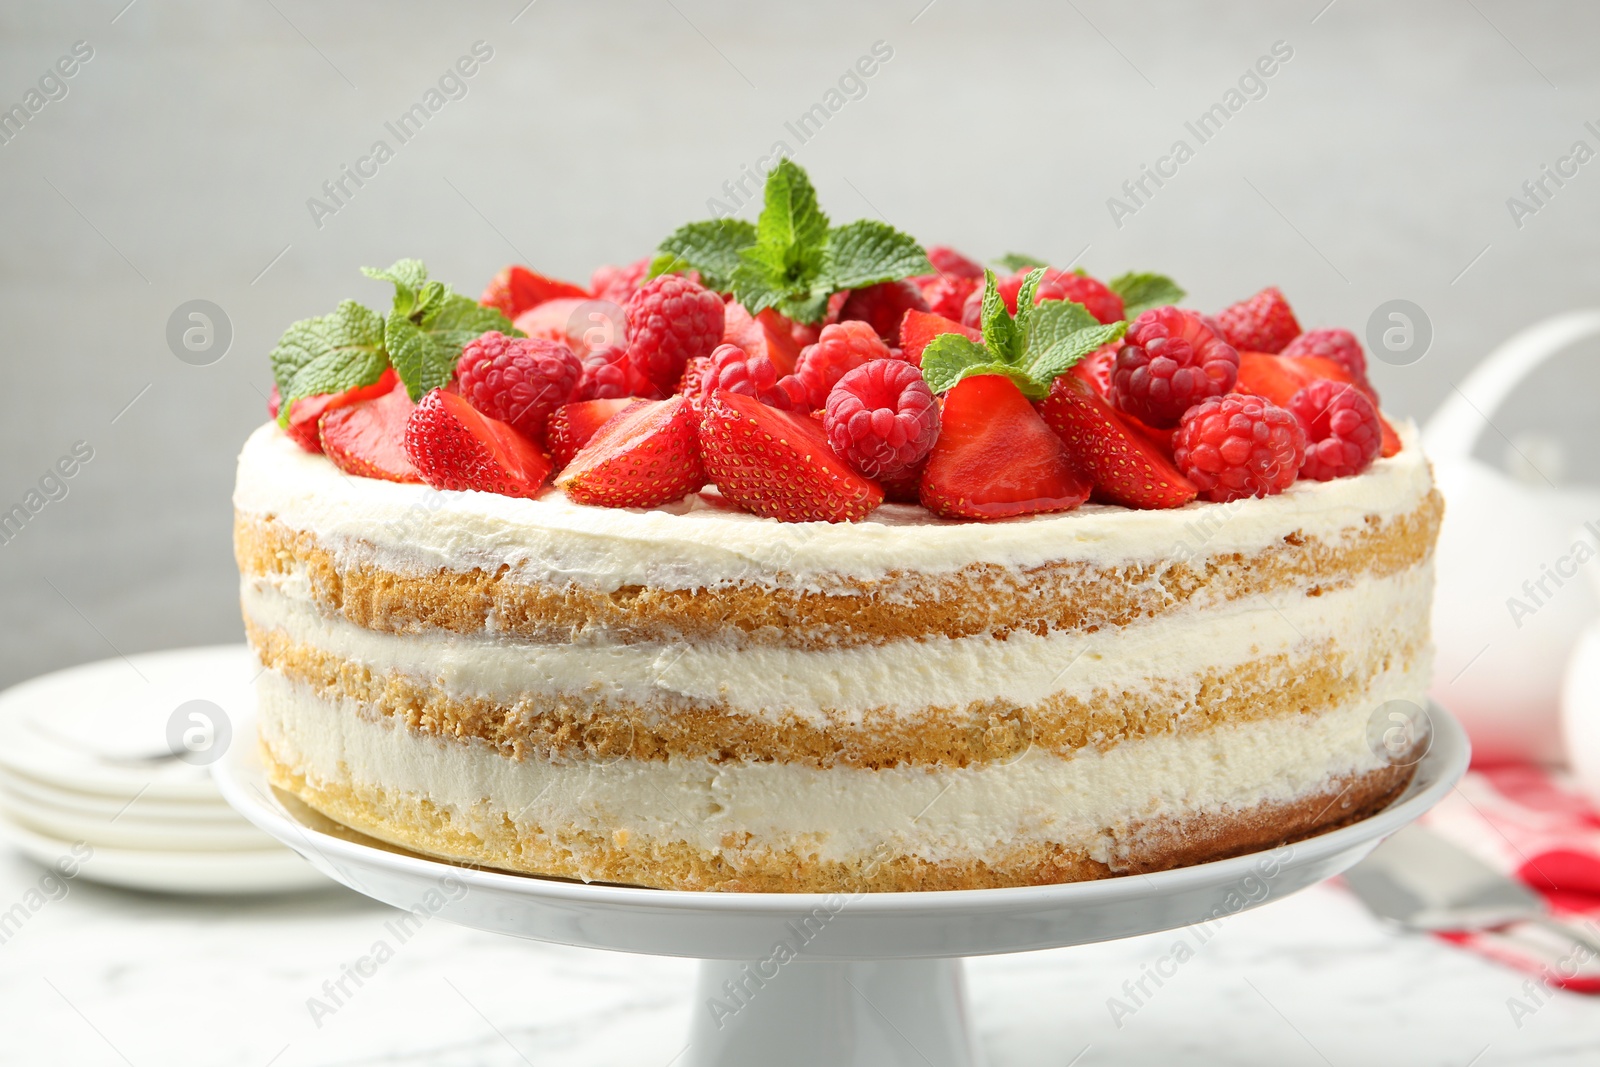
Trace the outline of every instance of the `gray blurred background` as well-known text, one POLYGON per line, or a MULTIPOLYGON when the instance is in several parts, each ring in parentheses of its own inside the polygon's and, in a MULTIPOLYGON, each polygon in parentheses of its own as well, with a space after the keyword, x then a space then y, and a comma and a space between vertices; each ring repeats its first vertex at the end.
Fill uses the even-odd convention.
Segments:
MULTIPOLYGON (((382 306, 387 292, 357 272, 411 254, 472 295, 508 261, 584 282, 594 265, 636 259, 783 140, 811 173, 835 221, 878 214, 921 238, 989 258, 1016 249, 1108 276, 1133 267, 1170 272, 1207 311, 1277 283, 1308 325, 1364 326, 1378 305, 1400 297, 1423 308, 1435 333, 1425 359, 1373 372, 1390 411, 1422 419, 1483 354, 1518 328, 1559 310, 1600 304, 1600 160, 1589 162, 1517 226, 1506 201, 1581 140, 1600 149, 1600 77, 1600 7, 1473 0, 1397 5, 1378 2, 978 4, 969 0, 759 6, 684 0, 589 6, 566 2, 318 4, 295 0, 208 3, 108 0, 0 8, 0 109, 46 100, 0 149, 0 261, 6 380, 0 392, 0 512, 21 501, 80 440, 94 455, 0 552, 0 592, 7 607, 0 682, 120 652, 239 639, 229 500, 237 447, 264 415, 269 349, 289 321, 328 311, 343 296, 382 306), (233 329, 226 356, 201 367, 179 360, 166 342, 168 316, 194 298, 219 304, 233 329), (1205 145, 1185 129, 1280 40, 1293 54, 1205 145), (481 40, 493 54, 404 146, 385 130, 481 40), (803 145, 787 128, 881 40, 893 54, 803 145), (319 228, 306 203, 381 138, 396 154, 319 228), (1178 173, 1117 226, 1106 203, 1182 137, 1196 150, 1178 173), (46 77, 80 40, 93 54, 59 83, 46 77)), ((1600 377, 1579 365, 1551 369, 1496 420, 1489 448, 1556 421, 1592 422, 1600 377)))

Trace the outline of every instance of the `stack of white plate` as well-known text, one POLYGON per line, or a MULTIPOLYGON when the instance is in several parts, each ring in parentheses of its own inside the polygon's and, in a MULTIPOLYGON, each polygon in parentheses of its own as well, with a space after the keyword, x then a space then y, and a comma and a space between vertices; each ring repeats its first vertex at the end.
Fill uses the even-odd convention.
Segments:
POLYGON ((246 719, 254 701, 250 681, 258 668, 245 645, 229 645, 121 657, 42 676, 0 693, 0 837, 37 862, 52 866, 65 857, 83 879, 138 889, 187 893, 266 893, 328 885, 304 860, 249 824, 226 804, 212 782, 208 767, 231 743, 254 744, 254 737, 233 737, 232 723, 246 719))

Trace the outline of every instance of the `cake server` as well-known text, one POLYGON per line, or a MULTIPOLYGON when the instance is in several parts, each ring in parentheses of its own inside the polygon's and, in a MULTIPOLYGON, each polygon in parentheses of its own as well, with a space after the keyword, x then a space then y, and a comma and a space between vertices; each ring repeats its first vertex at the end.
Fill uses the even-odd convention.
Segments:
POLYGON ((1543 898, 1529 887, 1500 873, 1445 838, 1414 823, 1396 832, 1343 876, 1349 887, 1375 915, 1410 929, 1424 931, 1472 931, 1498 928, 1521 922, 1533 924, 1570 942, 1600 953, 1600 943, 1548 914, 1543 898))

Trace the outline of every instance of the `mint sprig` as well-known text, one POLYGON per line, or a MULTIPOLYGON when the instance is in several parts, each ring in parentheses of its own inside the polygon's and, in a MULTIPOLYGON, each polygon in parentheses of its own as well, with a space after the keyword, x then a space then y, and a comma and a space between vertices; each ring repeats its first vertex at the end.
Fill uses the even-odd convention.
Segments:
POLYGON ((1131 321, 1144 311, 1154 308, 1179 304, 1187 293, 1170 278, 1160 274, 1144 272, 1129 272, 1111 280, 1106 285, 1124 301, 1125 318, 1131 321))
POLYGON ((785 158, 766 177, 763 208, 755 226, 735 220, 712 220, 683 226, 663 241, 652 265, 651 276, 670 271, 697 270, 708 287, 731 292, 752 315, 770 307, 799 322, 816 323, 824 317, 830 297, 835 293, 933 271, 923 249, 913 238, 877 220, 861 220, 834 228, 818 204, 815 190, 802 167, 785 158))
POLYGON ((449 381, 464 344, 490 329, 521 337, 504 315, 452 290, 446 283, 428 280, 426 267, 417 259, 401 259, 385 270, 362 268, 366 276, 392 283, 396 292, 387 318, 353 300, 345 300, 330 314, 293 323, 285 331, 269 356, 280 397, 279 424, 287 425, 293 402, 306 397, 341 392, 374 384, 392 365, 414 400, 449 381))
POLYGON ((384 344, 392 364, 413 401, 449 382, 464 345, 490 329, 520 337, 520 333, 499 310, 481 305, 442 282, 428 280, 425 266, 416 259, 401 259, 387 269, 362 268, 367 277, 391 282, 395 290, 392 308, 384 323, 384 344))
POLYGON ((981 304, 982 344, 956 332, 935 337, 923 351, 922 374, 934 393, 942 393, 967 377, 990 374, 1008 377, 1031 400, 1045 397, 1053 381, 1089 353, 1124 336, 1126 321, 1101 325, 1083 305, 1065 300, 1047 300, 1033 304, 1044 269, 1030 270, 1019 290, 1016 315, 1010 313, 998 291, 993 271, 985 270, 985 287, 981 304))

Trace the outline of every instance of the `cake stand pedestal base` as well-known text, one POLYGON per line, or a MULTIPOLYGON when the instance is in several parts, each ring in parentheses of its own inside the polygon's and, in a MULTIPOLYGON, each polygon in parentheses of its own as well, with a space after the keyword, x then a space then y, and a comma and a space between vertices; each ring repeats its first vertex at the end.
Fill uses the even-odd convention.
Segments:
POLYGON ((820 1067, 977 1067, 982 1062, 971 1033, 962 964, 956 959, 765 963, 771 977, 762 977, 758 962, 702 961, 693 1006, 689 1049, 683 1067, 820 1067))

